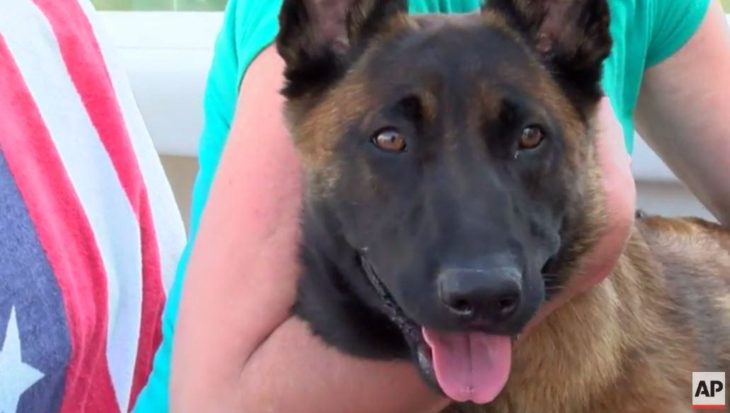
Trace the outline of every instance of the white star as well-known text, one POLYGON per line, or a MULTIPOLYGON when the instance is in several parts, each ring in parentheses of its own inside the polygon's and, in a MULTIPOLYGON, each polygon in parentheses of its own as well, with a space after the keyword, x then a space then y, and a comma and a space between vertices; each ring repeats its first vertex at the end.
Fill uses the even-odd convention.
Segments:
POLYGON ((21 346, 15 311, 11 306, 11 311, 6 331, 5 339, 0 351, 0 413, 15 413, 21 395, 30 387, 45 375, 29 365, 22 362, 21 357, 21 346))

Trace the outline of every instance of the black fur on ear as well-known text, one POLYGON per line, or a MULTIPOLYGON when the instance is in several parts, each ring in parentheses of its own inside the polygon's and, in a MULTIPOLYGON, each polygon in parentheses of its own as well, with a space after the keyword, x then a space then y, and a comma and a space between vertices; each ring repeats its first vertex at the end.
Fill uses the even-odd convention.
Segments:
POLYGON ((287 83, 282 92, 287 98, 295 98, 321 91, 339 78, 354 57, 354 52, 361 50, 366 46, 368 40, 374 36, 391 17, 407 11, 407 0, 284 0, 279 17, 280 31, 276 42, 277 50, 286 63, 285 76, 287 83))
POLYGON ((524 36, 527 42, 540 56, 562 86, 568 89, 579 105, 596 103, 602 95, 601 82, 603 62, 610 52, 612 45, 610 30, 610 12, 607 0, 490 0, 483 10, 492 10, 504 16, 511 25, 524 36))
POLYGON ((347 16, 347 31, 352 47, 363 46, 367 41, 377 34, 392 17, 400 13, 407 13, 407 0, 356 0, 353 6, 350 10, 347 16))

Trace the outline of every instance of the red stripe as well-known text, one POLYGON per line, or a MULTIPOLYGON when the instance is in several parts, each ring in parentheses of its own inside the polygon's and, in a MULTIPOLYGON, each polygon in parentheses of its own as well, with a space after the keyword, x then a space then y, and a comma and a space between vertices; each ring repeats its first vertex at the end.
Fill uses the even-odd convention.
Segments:
POLYGON ((724 404, 720 405, 694 405, 691 407, 695 410, 724 410, 726 406, 724 404))
POLYGON ((91 25, 77 1, 34 0, 48 18, 58 40, 62 54, 72 80, 111 160, 140 225, 143 266, 143 292, 140 337, 129 406, 133 406, 139 392, 145 383, 151 369, 154 353, 161 340, 161 316, 164 299, 158 247, 147 191, 144 182, 106 66, 91 25))
POLYGON ((27 206, 30 215, 62 291, 72 349, 67 372, 61 412, 75 413, 80 411, 119 412, 112 385, 105 353, 107 324, 107 287, 105 270, 95 240, 93 232, 46 127, 4 39, 0 36, 0 86, 3 96, 0 100, 0 146, 27 206))

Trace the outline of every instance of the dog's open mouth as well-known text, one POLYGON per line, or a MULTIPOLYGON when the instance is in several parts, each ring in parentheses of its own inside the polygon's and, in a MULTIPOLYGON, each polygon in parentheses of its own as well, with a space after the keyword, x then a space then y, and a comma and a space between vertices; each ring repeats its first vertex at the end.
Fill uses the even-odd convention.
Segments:
POLYGON ((365 257, 361 256, 360 261, 370 283, 381 298, 383 309, 392 322, 398 326, 410 348, 423 375, 429 384, 440 390, 453 400, 461 402, 470 401, 481 404, 492 402, 505 386, 510 373, 512 346, 512 338, 508 336, 501 336, 472 331, 454 332, 443 332, 419 325, 409 318, 396 302, 376 273, 372 265, 365 257))

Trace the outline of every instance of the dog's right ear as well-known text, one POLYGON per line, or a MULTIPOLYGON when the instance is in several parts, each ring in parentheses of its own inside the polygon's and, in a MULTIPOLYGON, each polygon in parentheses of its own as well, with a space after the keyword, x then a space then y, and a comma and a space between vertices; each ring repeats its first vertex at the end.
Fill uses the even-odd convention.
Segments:
POLYGON ((276 43, 278 51, 286 63, 285 76, 287 84, 282 92, 287 98, 295 98, 320 91, 339 78, 344 72, 349 61, 353 59, 355 52, 364 48, 369 40, 394 16, 407 11, 407 0, 284 0, 279 17, 280 30, 276 43))

